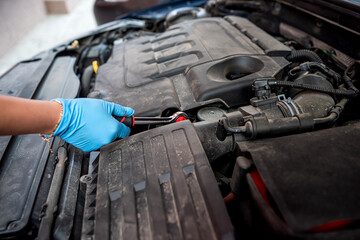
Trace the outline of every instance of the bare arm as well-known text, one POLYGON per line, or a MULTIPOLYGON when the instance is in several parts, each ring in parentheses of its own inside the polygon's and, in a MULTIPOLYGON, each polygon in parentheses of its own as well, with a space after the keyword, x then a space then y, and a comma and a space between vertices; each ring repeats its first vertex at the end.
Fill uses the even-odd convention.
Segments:
POLYGON ((13 135, 35 133, 50 134, 54 128, 60 117, 61 107, 58 103, 52 101, 48 101, 32 100, 7 96, 0 95, 0 135, 13 135))

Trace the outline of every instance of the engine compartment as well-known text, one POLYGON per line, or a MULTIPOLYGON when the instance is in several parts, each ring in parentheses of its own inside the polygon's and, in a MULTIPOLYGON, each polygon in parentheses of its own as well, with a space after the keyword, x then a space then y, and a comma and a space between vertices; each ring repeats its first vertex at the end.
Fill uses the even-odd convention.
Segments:
POLYGON ((188 120, 167 125, 135 125, 129 138, 118 140, 96 151, 85 153, 57 138, 51 143, 55 154, 35 135, 0 137, 1 162, 0 175, 0 237, 8 239, 100 239, 237 239, 356 239, 360 237, 358 196, 359 168, 357 141, 359 137, 359 69, 357 41, 360 35, 354 25, 358 5, 352 10, 344 3, 325 4, 321 1, 295 3, 291 1, 240 1, 212 0, 187 2, 179 8, 175 3, 125 17, 19 64, 0 78, 0 90, 8 95, 47 100, 57 97, 71 98, 80 97, 97 98, 135 108, 135 117, 168 117, 177 112, 184 112, 188 120), (340 16, 338 22, 328 14, 332 11, 340 16))

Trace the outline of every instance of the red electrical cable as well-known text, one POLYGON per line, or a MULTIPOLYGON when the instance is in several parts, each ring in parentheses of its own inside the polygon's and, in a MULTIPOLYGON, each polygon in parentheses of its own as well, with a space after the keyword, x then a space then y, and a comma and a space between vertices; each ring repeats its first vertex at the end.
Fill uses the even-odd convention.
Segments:
POLYGON ((310 229, 309 232, 315 233, 318 232, 326 232, 337 231, 345 228, 357 220, 353 219, 340 219, 342 220, 337 220, 320 225, 310 229))
POLYGON ((235 194, 232 192, 231 192, 224 198, 224 202, 227 203, 234 199, 235 198, 235 194))
POLYGON ((254 182, 256 185, 260 193, 266 202, 271 206, 270 202, 267 195, 265 183, 263 181, 258 171, 255 170, 250 173, 252 178, 253 178, 254 182))

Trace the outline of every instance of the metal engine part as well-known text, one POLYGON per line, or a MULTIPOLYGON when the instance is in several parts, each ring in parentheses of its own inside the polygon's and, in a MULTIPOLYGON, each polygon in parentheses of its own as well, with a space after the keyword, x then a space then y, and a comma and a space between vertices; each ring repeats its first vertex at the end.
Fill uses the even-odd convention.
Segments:
POLYGON ((196 7, 186 7, 182 8, 176 9, 172 11, 166 16, 165 23, 164 23, 166 27, 182 22, 186 20, 193 19, 204 18, 209 16, 205 9, 204 8, 196 7))
POLYGON ((221 118, 225 113, 226 115, 226 111, 220 108, 216 107, 203 107, 205 108, 201 108, 197 113, 197 116, 199 120, 206 121, 217 120, 221 118))

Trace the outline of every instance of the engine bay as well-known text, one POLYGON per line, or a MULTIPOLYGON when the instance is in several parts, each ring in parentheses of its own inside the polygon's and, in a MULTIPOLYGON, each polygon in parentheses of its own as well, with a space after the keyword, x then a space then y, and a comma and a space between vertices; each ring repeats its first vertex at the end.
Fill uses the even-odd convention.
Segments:
POLYGON ((182 112, 183 120, 168 124, 136 124, 132 126, 130 137, 118 140, 93 152, 83 152, 56 137, 52 142, 53 155, 37 135, 28 135, 0 137, 1 166, 0 171, 0 237, 7 239, 289 239, 356 239, 360 238, 359 173, 359 149, 356 145, 360 137, 359 86, 359 46, 358 15, 360 6, 332 1, 328 4, 324 1, 244 1, 210 0, 164 4, 146 11, 130 14, 80 37, 20 63, 0 78, 0 90, 9 95, 36 99, 49 100, 57 97, 70 98, 84 97, 101 99, 134 108, 136 117, 170 117, 182 112))

